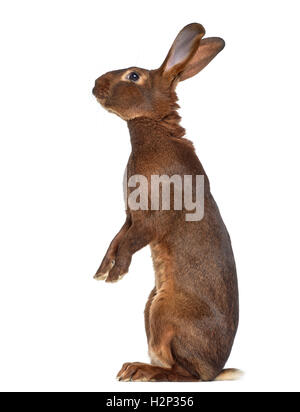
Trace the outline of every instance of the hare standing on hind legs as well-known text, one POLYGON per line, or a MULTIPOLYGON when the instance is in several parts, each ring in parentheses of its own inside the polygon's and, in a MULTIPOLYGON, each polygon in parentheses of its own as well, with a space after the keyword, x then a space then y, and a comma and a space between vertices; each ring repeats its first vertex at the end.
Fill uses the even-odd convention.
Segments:
POLYGON ((147 70, 135 67, 110 72, 97 79, 93 93, 102 106, 127 121, 130 133, 132 150, 127 167, 127 178, 137 175, 144 175, 150 185, 152 175, 182 176, 204 176, 204 197, 205 211, 202 220, 186 221, 186 210, 167 210, 135 210, 129 207, 125 224, 113 240, 95 276, 96 279, 116 282, 128 272, 133 253, 150 244, 155 270, 155 287, 151 293, 145 309, 145 323, 151 364, 134 362, 124 364, 117 377, 120 381, 204 381, 236 379, 240 372, 232 369, 222 370, 231 352, 238 325, 238 289, 235 264, 229 236, 210 191, 209 181, 190 141, 184 138, 185 131, 180 125, 180 118, 176 111, 178 107, 175 90, 177 83, 195 75, 207 65, 224 47, 224 41, 219 38, 203 38, 205 31, 202 25, 194 23, 187 26, 178 34, 162 66, 155 70, 147 70))

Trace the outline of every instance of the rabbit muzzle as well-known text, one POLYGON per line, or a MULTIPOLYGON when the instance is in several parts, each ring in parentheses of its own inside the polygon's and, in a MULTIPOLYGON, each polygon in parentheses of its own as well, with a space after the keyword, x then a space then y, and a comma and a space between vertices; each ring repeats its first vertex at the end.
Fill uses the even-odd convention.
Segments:
POLYGON ((93 93, 94 95, 97 99, 100 104, 104 106, 105 102, 109 96, 110 92, 110 81, 105 74, 96 80, 95 85, 93 89, 93 93))

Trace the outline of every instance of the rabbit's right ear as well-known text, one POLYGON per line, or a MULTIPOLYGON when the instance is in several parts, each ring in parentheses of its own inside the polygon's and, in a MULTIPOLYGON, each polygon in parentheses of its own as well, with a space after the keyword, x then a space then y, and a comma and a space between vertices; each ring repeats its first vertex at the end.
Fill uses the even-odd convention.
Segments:
POLYGON ((193 23, 186 26, 180 31, 175 40, 165 60, 159 70, 164 78, 168 80, 172 83, 184 70, 192 59, 199 47, 201 39, 205 34, 205 29, 201 24, 193 23))

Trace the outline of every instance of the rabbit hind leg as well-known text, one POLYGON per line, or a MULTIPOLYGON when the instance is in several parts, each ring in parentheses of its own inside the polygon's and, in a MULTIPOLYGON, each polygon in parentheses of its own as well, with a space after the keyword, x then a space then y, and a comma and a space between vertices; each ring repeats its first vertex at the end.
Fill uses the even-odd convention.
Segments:
MULTIPOLYGON (((165 324, 161 326, 158 318, 153 326, 153 310, 152 313, 152 324, 150 327, 149 311, 146 306, 145 317, 147 334, 149 346, 149 355, 151 360, 151 364, 137 362, 125 363, 118 374, 117 379, 121 381, 169 382, 194 382, 199 381, 199 378, 193 375, 177 363, 173 358, 171 346, 172 339, 174 335, 173 328, 169 325, 165 324)), ((152 306, 155 294, 154 290, 150 296, 148 306, 152 306)))
POLYGON ((200 379, 189 374, 176 365, 171 368, 166 368, 143 363, 135 362, 130 363, 125 363, 119 373, 117 377, 118 380, 128 382, 128 381, 139 382, 196 382, 200 379))

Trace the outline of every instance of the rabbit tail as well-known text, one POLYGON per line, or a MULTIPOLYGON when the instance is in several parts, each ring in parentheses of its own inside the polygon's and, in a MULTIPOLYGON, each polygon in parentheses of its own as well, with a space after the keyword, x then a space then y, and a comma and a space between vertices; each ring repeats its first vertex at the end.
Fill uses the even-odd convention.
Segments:
POLYGON ((234 369, 225 369, 216 377, 215 381, 235 381, 240 379, 244 376, 244 372, 240 371, 242 370, 234 369))

